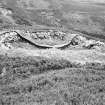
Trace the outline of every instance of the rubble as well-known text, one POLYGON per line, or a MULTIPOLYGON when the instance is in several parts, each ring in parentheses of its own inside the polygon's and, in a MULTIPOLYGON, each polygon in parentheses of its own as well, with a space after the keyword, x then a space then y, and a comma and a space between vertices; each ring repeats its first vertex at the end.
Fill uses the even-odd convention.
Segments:
POLYGON ((56 31, 50 30, 48 31, 44 32, 46 31, 42 32, 44 31, 39 32, 41 31, 37 32, 32 32, 32 37, 34 38, 35 35, 35 39, 45 39, 56 38, 62 40, 64 40, 65 33, 64 33, 60 31, 56 31))
POLYGON ((83 46, 84 48, 88 48, 88 49, 92 48, 95 44, 97 42, 94 40, 86 40, 83 46))
POLYGON ((9 31, 11 32, 6 32, 1 34, 0 37, 0 45, 4 48, 9 48, 10 49, 14 46, 11 45, 13 41, 14 42, 15 42, 19 40, 21 38, 16 34, 19 34, 13 31, 9 31))
MULTIPOLYGON (((71 45, 76 46, 76 45, 80 46, 84 48, 91 49, 98 49, 102 47, 103 46, 105 46, 104 42, 102 42, 90 39, 91 40, 89 40, 82 36, 77 34, 73 34, 74 36, 71 41, 71 45)), ((71 35, 72 35, 72 34, 71 33, 71 35)))
POLYGON ((12 11, 8 9, 1 7, 0 8, 0 13, 5 16, 13 14, 12 13, 12 11))
POLYGON ((13 31, 13 32, 4 33, 3 37, 4 35, 4 40, 1 42, 6 42, 10 43, 12 41, 16 41, 20 39, 20 38, 17 34, 17 33, 13 31))

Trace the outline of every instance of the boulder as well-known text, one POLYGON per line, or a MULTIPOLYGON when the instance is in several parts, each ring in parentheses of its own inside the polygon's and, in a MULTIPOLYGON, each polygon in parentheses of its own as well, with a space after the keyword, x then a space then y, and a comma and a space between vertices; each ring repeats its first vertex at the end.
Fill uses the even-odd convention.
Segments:
POLYGON ((35 34, 37 33, 31 33, 31 36, 33 39, 37 39, 39 37, 35 34))
POLYGON ((73 46, 78 45, 82 45, 84 42, 85 44, 86 38, 77 34, 77 35, 74 36, 71 41, 71 45, 75 45, 73 46))
POLYGON ((44 33, 42 32, 38 32, 36 33, 39 39, 44 39, 44 33))

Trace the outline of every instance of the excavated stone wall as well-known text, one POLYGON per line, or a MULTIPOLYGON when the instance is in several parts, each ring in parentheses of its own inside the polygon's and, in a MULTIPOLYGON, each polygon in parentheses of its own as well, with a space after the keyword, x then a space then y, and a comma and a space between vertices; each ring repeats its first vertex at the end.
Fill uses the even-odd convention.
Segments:
POLYGON ((0 34, 0 42, 1 46, 5 46, 9 48, 13 48, 12 47, 11 43, 12 44, 15 42, 20 40, 21 39, 22 39, 31 44, 37 47, 42 48, 65 48, 69 46, 79 46, 86 49, 90 49, 94 48, 95 49, 105 46, 105 44, 103 42, 97 41, 91 39, 91 40, 86 39, 85 37, 78 34, 70 34, 70 33, 68 34, 61 31, 55 31, 51 30, 45 31, 35 31, 33 32, 21 30, 13 30, 9 31, 6 31, 0 34), (60 41, 58 42, 60 43, 53 45, 46 44, 47 43, 43 41, 43 40, 47 41, 47 39, 49 44, 51 40, 52 41, 54 42, 52 43, 56 43, 56 41, 60 41), (46 43, 44 44, 39 43, 42 41, 44 43, 46 43), (70 36, 67 36, 68 35, 70 36))

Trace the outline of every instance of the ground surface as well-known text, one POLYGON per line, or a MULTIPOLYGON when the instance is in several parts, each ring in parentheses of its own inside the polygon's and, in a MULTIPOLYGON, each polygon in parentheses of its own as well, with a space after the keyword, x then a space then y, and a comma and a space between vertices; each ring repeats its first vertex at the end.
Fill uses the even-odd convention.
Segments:
MULTIPOLYGON (((75 46, 70 46, 64 49, 58 49, 54 48, 48 49, 43 49, 31 44, 25 40, 26 41, 19 41, 12 43, 14 48, 7 49, 5 46, 1 46, 0 42, 0 105, 104 105, 105 103, 105 46, 100 49, 90 49, 82 48, 75 46)), ((99 40, 105 42, 105 5, 104 0, 96 1, 98 0, 38 0, 0 0, 0 34, 5 29, 10 30, 18 27, 19 30, 31 30, 34 28, 35 30, 40 29, 54 29, 67 31, 73 34, 73 33, 83 35, 89 39, 99 40)))

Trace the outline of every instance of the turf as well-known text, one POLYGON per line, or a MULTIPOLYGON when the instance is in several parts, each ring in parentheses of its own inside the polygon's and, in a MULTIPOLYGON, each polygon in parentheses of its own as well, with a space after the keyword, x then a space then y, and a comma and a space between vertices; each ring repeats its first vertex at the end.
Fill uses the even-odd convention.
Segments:
POLYGON ((1 71, 4 67, 6 69, 6 73, 5 75, 0 77, 0 104, 3 105, 53 105, 51 104, 58 105, 83 105, 87 104, 90 105, 95 104, 99 105, 104 104, 104 96, 105 98, 104 90, 105 80, 104 82, 105 76, 105 68, 103 69, 94 69, 94 65, 91 65, 91 68, 82 67, 82 68, 77 65, 71 64, 70 62, 62 60, 63 61, 49 60, 44 58, 36 57, 34 59, 30 57, 26 58, 22 58, 24 59, 18 57, 14 58, 5 57, 1 56, 0 58, 1 66, 1 71))

